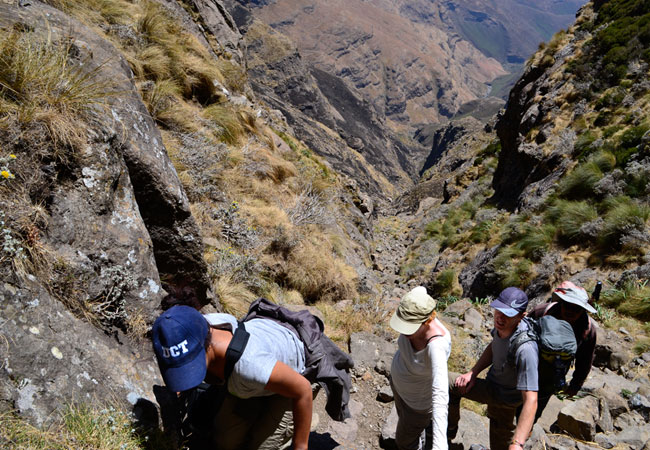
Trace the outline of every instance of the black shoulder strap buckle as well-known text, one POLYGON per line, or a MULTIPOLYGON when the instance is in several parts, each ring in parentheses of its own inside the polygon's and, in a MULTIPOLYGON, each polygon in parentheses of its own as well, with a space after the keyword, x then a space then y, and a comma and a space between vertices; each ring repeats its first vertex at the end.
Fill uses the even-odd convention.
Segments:
POLYGON ((242 355, 247 344, 250 334, 247 332, 243 321, 238 321, 238 326, 234 333, 225 355, 224 380, 226 383, 233 370, 235 365, 242 355))

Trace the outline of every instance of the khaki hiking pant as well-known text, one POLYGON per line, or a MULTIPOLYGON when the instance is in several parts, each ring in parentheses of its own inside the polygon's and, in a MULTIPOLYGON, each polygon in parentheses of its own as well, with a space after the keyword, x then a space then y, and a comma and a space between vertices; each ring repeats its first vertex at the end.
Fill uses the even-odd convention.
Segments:
POLYGON ((514 421, 518 406, 522 404, 523 400, 513 404, 507 404, 503 402, 493 384, 482 378, 477 378, 475 384, 470 391, 462 396, 454 385, 454 381, 461 374, 449 372, 450 395, 448 421, 448 439, 450 443, 457 434, 460 415, 460 398, 466 398, 487 405, 487 415, 490 422, 489 436, 491 450, 507 450, 514 433, 516 426, 514 421))
POLYGON ((426 411, 416 410, 407 405, 400 397, 391 380, 389 381, 392 389, 396 408, 398 415, 398 421, 395 439, 398 450, 432 450, 432 410, 426 411))
POLYGON ((293 434, 292 403, 290 399, 279 395, 275 395, 245 399, 240 399, 228 393, 225 398, 221 407, 215 418, 213 432, 213 441, 215 450, 277 450, 289 445, 293 434))

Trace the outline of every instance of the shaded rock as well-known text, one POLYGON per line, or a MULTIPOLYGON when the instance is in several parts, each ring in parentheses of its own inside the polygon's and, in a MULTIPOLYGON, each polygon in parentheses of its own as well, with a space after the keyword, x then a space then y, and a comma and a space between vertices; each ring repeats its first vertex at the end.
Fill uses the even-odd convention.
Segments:
POLYGON ((627 401, 618 393, 611 389, 601 388, 597 388, 594 393, 597 397, 606 401, 611 416, 613 420, 614 419, 623 413, 628 411, 627 401))
POLYGON ((642 415, 645 421, 650 421, 650 400, 644 396, 639 394, 635 394, 630 398, 629 403, 631 409, 637 412, 642 415))
POLYGON ((383 361, 383 367, 389 370, 392 358, 397 349, 396 343, 391 343, 375 335, 365 332, 360 332, 351 334, 349 345, 349 352, 355 363, 355 369, 360 370, 364 368, 374 369, 379 361, 383 361))
POLYGON ((394 398, 392 390, 390 386, 386 385, 381 388, 378 393, 377 398, 378 401, 386 403, 392 401, 393 401, 394 398))
POLYGON ((394 404, 381 430, 381 443, 383 448, 396 448, 395 443, 395 437, 396 429, 398 421, 398 415, 394 404))
POLYGON ((551 427, 557 420, 559 414, 562 409, 565 405, 565 403, 554 395, 550 399, 540 418, 538 419, 537 424, 542 427, 543 430, 550 433, 551 427))
POLYGON ((592 441, 596 433, 596 428, 595 424, 599 417, 599 404, 596 398, 588 396, 571 403, 563 408, 558 416, 557 425, 568 434, 576 438, 588 441, 592 441))
POLYGON ((459 423, 459 428, 456 436, 451 444, 450 449, 457 450, 464 450, 469 449, 471 444, 475 444, 479 443, 489 447, 489 420, 485 417, 479 415, 469 410, 461 409, 461 417, 459 423))
POLYGON ((598 334, 596 347, 593 365, 597 367, 606 367, 614 371, 618 370, 629 362, 631 358, 626 346, 616 333, 608 330, 607 332, 598 334))

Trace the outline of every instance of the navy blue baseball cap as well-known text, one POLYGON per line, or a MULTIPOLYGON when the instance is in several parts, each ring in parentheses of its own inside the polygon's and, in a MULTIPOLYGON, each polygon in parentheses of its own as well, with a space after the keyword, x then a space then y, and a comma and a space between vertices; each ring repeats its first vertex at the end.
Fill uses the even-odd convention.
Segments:
POLYGON ((208 324, 205 318, 194 308, 183 305, 176 305, 161 314, 156 320, 152 328, 152 337, 154 349, 162 376, 168 388, 175 392, 181 392, 198 386, 204 379, 207 371, 206 362, 205 341, 208 334, 208 324))
POLYGON ((528 298, 525 292, 518 288, 514 287, 508 287, 502 291, 496 299, 490 303, 490 306, 498 310, 509 317, 513 317, 522 312, 526 311, 528 303, 528 298))

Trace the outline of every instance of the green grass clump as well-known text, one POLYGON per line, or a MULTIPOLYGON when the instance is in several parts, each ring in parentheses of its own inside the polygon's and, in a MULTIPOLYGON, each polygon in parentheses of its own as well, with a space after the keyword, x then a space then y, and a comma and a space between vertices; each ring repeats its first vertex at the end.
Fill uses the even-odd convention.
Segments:
POLYGON ((498 275, 501 289, 511 286, 523 288, 527 286, 534 278, 533 263, 528 259, 521 256, 519 251, 513 247, 505 247, 500 250, 498 255, 493 262, 494 272, 498 275))
POLYGON ((602 150, 590 157, 589 160, 576 166, 573 170, 560 181, 558 188, 558 195, 564 198, 577 200, 593 198, 595 196, 594 187, 603 177, 605 173, 611 171, 616 165, 617 161, 615 155, 608 151, 602 150))
POLYGON ((650 285, 647 280, 640 281, 628 280, 620 288, 607 290, 602 293, 602 302, 607 305, 615 308, 620 313, 645 321, 650 320, 650 285))
POLYGON ((639 203, 625 196, 620 196, 614 198, 608 199, 604 202, 604 206, 607 212, 604 216, 604 226, 602 232, 599 237, 599 245, 604 249, 620 249, 621 245, 620 238, 634 230, 642 232, 646 229, 646 223, 650 217, 650 206, 639 203))
POLYGON ((451 269, 445 269, 440 272, 436 278, 432 285, 432 292, 437 296, 443 296, 449 294, 453 290, 457 275, 455 270, 451 269))
POLYGON ((10 412, 0 414, 0 440, 5 450, 58 450, 81 449, 106 450, 136 450, 151 449, 172 450, 174 447, 168 438, 163 437, 161 430, 151 430, 147 433, 135 428, 130 415, 111 406, 105 408, 85 404, 68 406, 61 414, 56 423, 47 428, 37 428, 18 416, 10 412))
POLYGON ((580 230, 583 224, 595 220, 598 216, 598 211, 593 205, 586 201, 572 201, 559 199, 555 201, 546 211, 546 219, 556 226, 558 237, 563 240, 569 243, 579 243, 583 236, 580 230))
POLYGON ((550 248, 554 239, 557 229, 555 225, 551 224, 525 224, 515 245, 517 249, 521 251, 525 257, 538 262, 542 257, 550 248))

